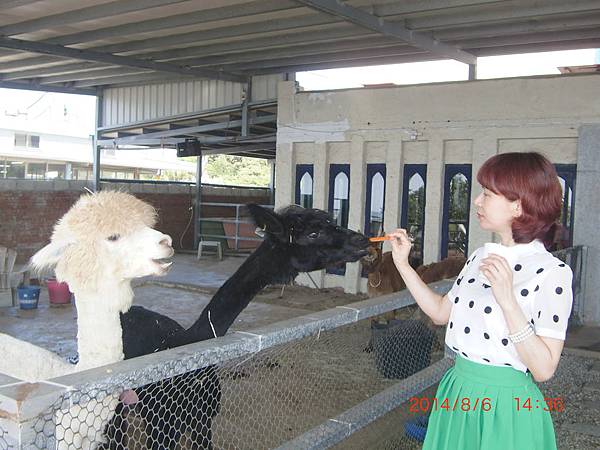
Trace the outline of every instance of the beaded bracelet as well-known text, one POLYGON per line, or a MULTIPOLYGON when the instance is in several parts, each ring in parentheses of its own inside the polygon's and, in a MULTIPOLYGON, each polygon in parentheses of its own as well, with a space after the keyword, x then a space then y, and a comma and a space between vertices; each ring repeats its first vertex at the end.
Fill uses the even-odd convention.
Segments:
POLYGON ((531 324, 528 322, 525 328, 515 333, 511 334, 508 335, 509 338, 514 344, 522 342, 532 335, 534 334, 534 330, 531 324))

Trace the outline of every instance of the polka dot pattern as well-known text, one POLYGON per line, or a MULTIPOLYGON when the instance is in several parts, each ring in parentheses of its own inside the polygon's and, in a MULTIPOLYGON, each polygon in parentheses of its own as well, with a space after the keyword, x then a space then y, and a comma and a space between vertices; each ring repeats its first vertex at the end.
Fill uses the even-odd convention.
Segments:
MULTIPOLYGON (((514 345, 510 345, 508 326, 501 307, 499 307, 490 285, 476 281, 480 279, 479 269, 481 258, 477 259, 482 249, 478 249, 469 258, 448 294, 451 305, 451 313, 446 332, 446 344, 456 352, 466 358, 476 362, 511 367, 526 373, 527 368, 521 360, 514 345)), ((555 258, 547 252, 540 240, 527 244, 519 244, 508 248, 515 252, 516 257, 507 257, 513 270, 514 292, 521 308, 532 325, 537 335, 563 339, 572 305, 572 272, 570 267, 555 258)))

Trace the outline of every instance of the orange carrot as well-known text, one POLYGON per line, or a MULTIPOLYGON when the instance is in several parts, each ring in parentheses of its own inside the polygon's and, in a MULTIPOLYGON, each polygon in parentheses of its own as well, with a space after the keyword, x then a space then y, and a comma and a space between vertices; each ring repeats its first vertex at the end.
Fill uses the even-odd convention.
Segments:
POLYGON ((371 242, 380 242, 393 239, 393 237, 388 235, 386 235, 384 236, 373 237, 369 238, 370 243, 371 242))

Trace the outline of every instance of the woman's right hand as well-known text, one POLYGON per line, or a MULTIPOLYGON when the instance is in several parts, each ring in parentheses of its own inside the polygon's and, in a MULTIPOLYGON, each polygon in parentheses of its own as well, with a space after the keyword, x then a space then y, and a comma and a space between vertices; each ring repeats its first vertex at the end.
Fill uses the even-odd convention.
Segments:
POLYGON ((397 229, 387 235, 395 238, 390 240, 392 248, 392 255, 394 262, 397 267, 405 266, 409 265, 408 259, 410 251, 412 246, 412 242, 406 230, 404 229, 397 229))

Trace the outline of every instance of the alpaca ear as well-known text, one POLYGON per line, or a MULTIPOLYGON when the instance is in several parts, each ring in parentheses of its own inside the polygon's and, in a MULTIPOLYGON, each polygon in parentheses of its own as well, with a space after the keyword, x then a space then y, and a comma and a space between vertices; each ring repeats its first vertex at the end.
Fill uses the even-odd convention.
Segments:
POLYGON ((285 227, 275 212, 255 204, 246 204, 248 209, 257 226, 266 232, 277 235, 282 235, 285 231, 285 227))
POLYGON ((47 269, 55 267, 63 256, 65 251, 72 242, 70 241, 53 241, 44 247, 32 256, 30 260, 29 265, 32 269, 38 273, 41 273, 47 269))

